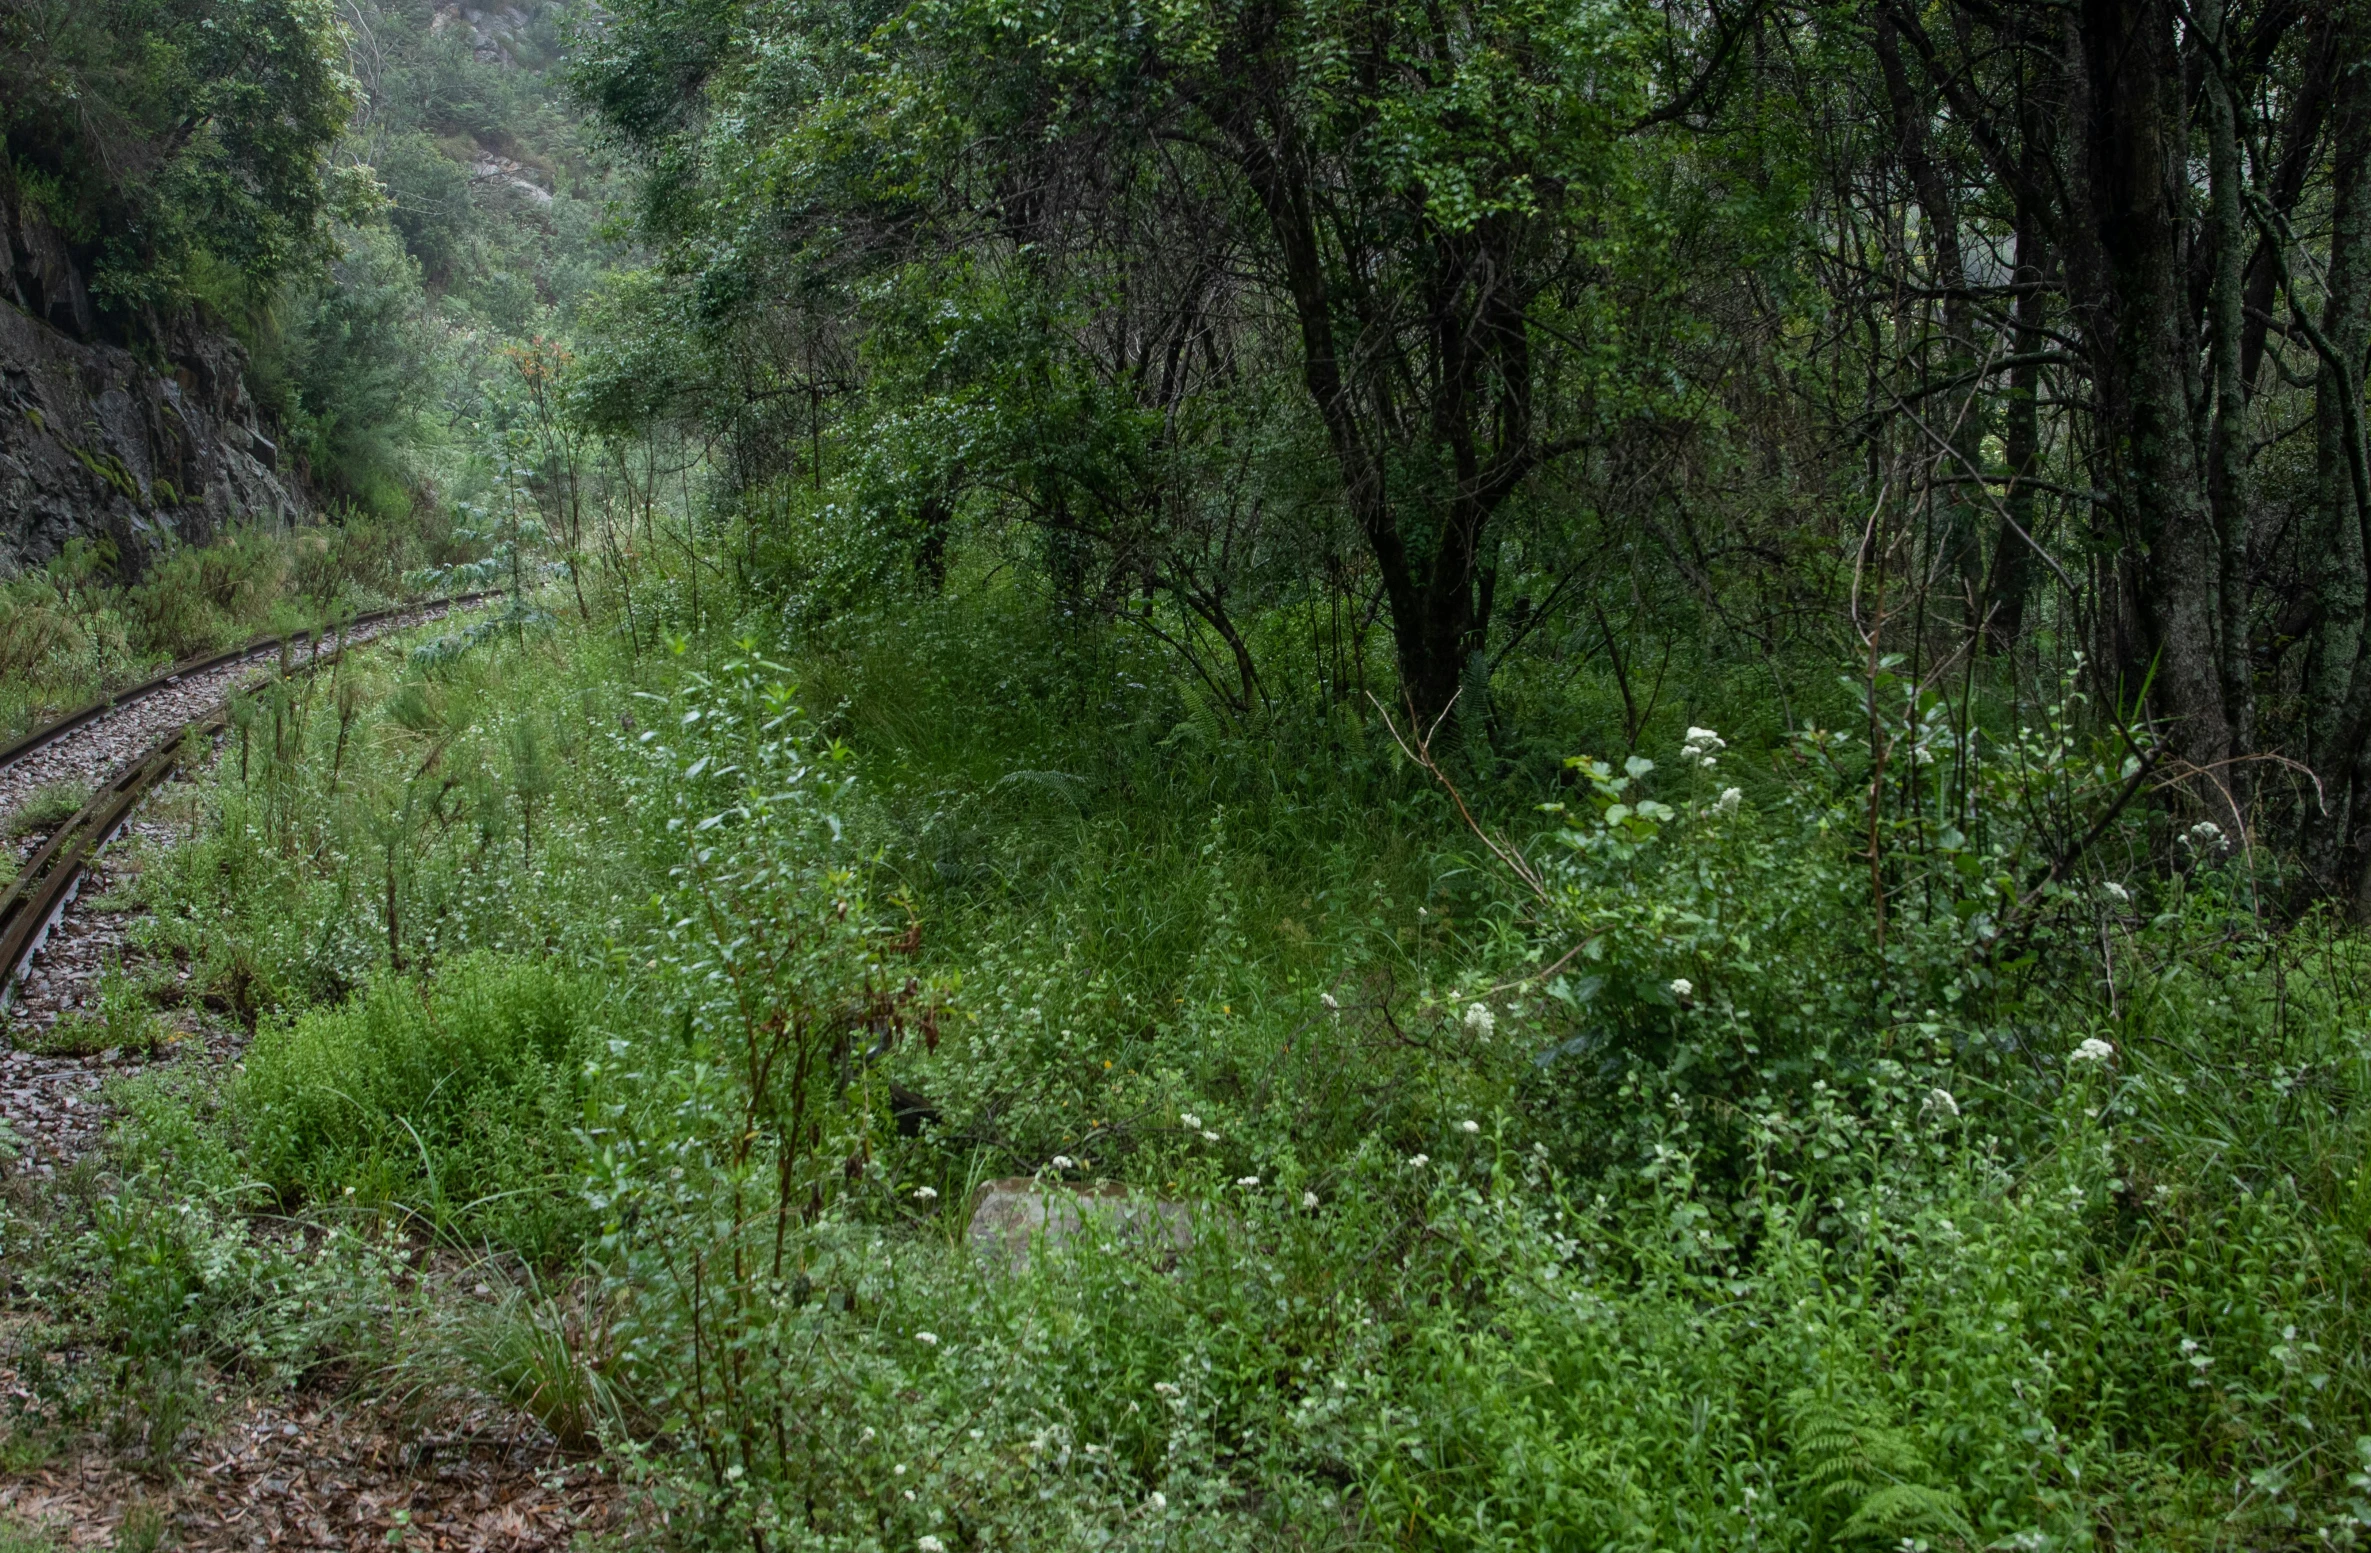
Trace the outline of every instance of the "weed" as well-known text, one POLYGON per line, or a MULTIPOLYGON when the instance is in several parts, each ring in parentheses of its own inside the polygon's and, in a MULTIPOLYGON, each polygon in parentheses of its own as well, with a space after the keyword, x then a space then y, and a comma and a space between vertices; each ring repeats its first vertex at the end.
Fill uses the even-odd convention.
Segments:
POLYGON ((417 1360, 456 1373, 471 1389, 520 1409, 548 1430, 563 1450, 580 1452, 595 1448, 604 1432, 621 1436, 621 1401, 610 1378, 616 1362, 598 1313, 580 1299, 556 1297, 531 1276, 524 1290, 505 1283, 498 1299, 464 1309, 417 1360))
POLYGON ((851 625, 817 673, 845 746, 803 715, 782 671, 748 648, 626 657, 589 636, 502 634, 428 663, 354 662, 351 709, 291 730, 244 786, 226 761, 196 841, 153 867, 157 935, 213 978, 244 966, 261 1028, 225 1098, 126 1089, 116 1156, 135 1188, 94 1204, 120 1353, 258 1352, 280 1367, 379 1344, 395 1374, 503 1399, 571 1445, 632 1452, 644 1493, 685 1537, 1075 1546, 1192 1531, 1198 1546, 1814 1546, 2274 1543, 2291 1524, 2351 1537, 2354 1463, 2312 1442, 2352 1439, 2364 1406, 2365 1150, 2365 951, 2335 927, 2266 934, 2246 915, 2237 865, 2196 866, 2145 917, 2098 889, 2024 890, 2037 864, 2020 794, 2046 791, 2060 830, 2096 824, 2100 758, 2047 706, 2035 738, 1961 765, 1988 819, 1980 841, 1909 813, 1875 942, 1864 768, 1819 738, 1767 740, 1775 776, 1733 794, 1704 773, 1716 736, 1623 716, 1617 743, 1514 795, 1465 794, 1498 850, 1473 838, 1440 788, 1344 721, 1205 726, 1169 698, 1082 729, 1080 671, 994 606, 951 603, 897 631, 851 625), (1148 1186, 1198 1226, 1174 1260, 1084 1238, 1013 1277, 982 1279, 957 1206, 981 1176, 1026 1173, 1148 1186), (383 1236, 400 1227, 502 1259, 501 1293, 391 1322, 383 1236), (336 1249, 315 1265, 278 1254, 243 1227, 249 1180, 336 1249))
POLYGON ((0 1435, 0 1475, 19 1475, 35 1471, 54 1457, 60 1447, 55 1434, 20 1421, 11 1424, 5 1433, 0 1435))
POLYGON ((22 1035, 19 1047, 45 1055, 83 1057, 111 1050, 140 1054, 153 1053, 166 1037, 165 1025, 137 980, 116 967, 102 972, 95 989, 80 1006, 64 1010, 49 1026, 22 1035))
POLYGON ((0 1553, 59 1553, 60 1544, 46 1532, 27 1523, 12 1515, 0 1513, 0 1553))
POLYGON ((91 791, 87 783, 70 778, 47 784, 34 790, 6 821, 8 834, 15 837, 51 832, 79 812, 90 799, 91 791))
POLYGON ((165 1544, 169 1529, 169 1522, 163 1507, 149 1500, 142 1499, 129 1504, 125 1509, 118 1527, 115 1546, 119 1553, 157 1553, 165 1544))
POLYGON ((413 981, 385 978, 345 1007, 316 1010, 260 1031, 232 1097, 258 1169, 284 1196, 392 1207, 445 1233, 475 1236, 489 1233, 534 1255, 549 1250, 579 1213, 569 1200, 575 1147, 567 1128, 577 1114, 590 999, 585 986, 544 966, 476 955, 449 965, 430 996, 413 981))
POLYGON ((156 1346, 154 1334, 130 1333, 133 1342, 151 1351, 125 1366, 120 1409, 109 1425, 110 1442, 116 1449, 134 1455, 143 1471, 156 1478, 169 1474, 180 1441, 199 1410, 198 1381, 178 1355, 178 1343, 171 1344, 171 1351, 156 1346))

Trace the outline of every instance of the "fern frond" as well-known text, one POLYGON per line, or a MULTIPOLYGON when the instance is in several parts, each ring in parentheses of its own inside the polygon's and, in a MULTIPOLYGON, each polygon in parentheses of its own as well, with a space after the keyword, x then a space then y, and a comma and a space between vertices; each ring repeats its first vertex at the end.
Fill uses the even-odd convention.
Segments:
POLYGON ((1906 1539, 1925 1537, 1949 1538, 1963 1544, 1974 1544, 1977 1535, 1956 1492, 1916 1483, 1894 1483, 1867 1494, 1836 1535, 1839 1542, 1876 1540, 1891 1548, 1906 1539))

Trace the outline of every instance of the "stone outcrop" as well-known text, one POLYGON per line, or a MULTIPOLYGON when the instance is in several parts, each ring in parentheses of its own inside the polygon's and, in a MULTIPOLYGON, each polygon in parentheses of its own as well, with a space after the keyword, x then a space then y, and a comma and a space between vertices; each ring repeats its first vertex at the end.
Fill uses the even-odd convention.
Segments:
POLYGON ((984 1182, 974 1195, 968 1231, 970 1245, 991 1270, 1014 1273, 1026 1271, 1036 1250, 1054 1251, 1090 1236, 1097 1244, 1147 1255, 1162 1265, 1172 1264, 1194 1241, 1194 1220, 1184 1206, 1119 1184, 1073 1185, 1017 1176, 984 1182))
POLYGON ((478 60, 518 68, 524 55, 532 52, 528 43, 529 11, 540 9, 531 2, 524 11, 518 5, 482 6, 449 0, 435 8, 430 27, 432 35, 452 28, 468 31, 473 54, 478 60))
POLYGON ((553 193, 525 175, 532 169, 510 157, 482 153, 469 169, 472 185, 494 187, 539 209, 548 210, 556 203, 553 193))
POLYGON ((43 563, 75 537, 112 541, 123 572, 135 576, 155 545, 170 538, 201 542, 237 521, 292 522, 306 510, 292 485, 277 472, 278 450, 264 432, 244 381, 244 353, 232 339, 186 321, 164 333, 158 365, 96 338, 99 324, 77 253, 31 202, 0 185, 0 576, 43 563))

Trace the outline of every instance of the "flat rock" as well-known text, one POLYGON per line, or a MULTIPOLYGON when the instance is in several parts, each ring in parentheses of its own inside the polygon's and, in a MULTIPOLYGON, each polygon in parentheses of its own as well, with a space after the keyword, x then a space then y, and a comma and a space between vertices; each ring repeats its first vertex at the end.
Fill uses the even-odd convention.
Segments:
POLYGON ((975 1192, 967 1235, 974 1251, 995 1270, 1016 1273, 1026 1271, 1035 1247, 1060 1248, 1091 1232, 1100 1241, 1117 1242, 1171 1261, 1194 1242, 1193 1223, 1186 1207, 1118 1183, 1080 1186, 1016 1176, 986 1182, 975 1192))

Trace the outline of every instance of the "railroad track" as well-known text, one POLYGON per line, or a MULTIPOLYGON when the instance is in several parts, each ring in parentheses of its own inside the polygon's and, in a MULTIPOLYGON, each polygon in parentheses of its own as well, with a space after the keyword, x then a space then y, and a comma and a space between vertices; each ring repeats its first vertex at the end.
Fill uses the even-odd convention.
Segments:
POLYGON ((93 858, 125 825, 145 797, 174 773, 189 733, 218 731, 226 720, 228 699, 258 661, 276 658, 283 677, 335 660, 345 648, 374 639, 385 631, 425 623, 494 595, 477 593, 428 604, 400 607, 358 616, 336 633, 335 645, 325 647, 326 634, 302 633, 270 638, 177 665, 152 679, 87 705, 0 749, 0 803, 8 806, 53 781, 105 774, 84 806, 54 829, 0 894, 0 1012, 18 1000, 33 960, 78 893, 93 858), (127 727, 109 749, 83 750, 69 747, 77 733, 112 726, 121 719, 127 727), (126 762, 120 755, 127 744, 139 752, 126 762))

